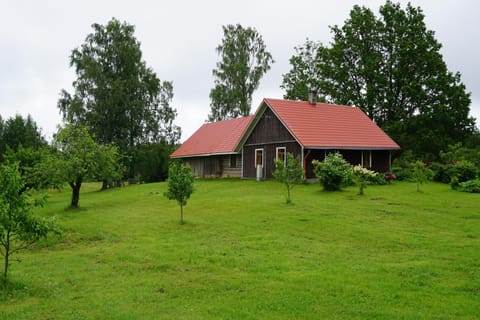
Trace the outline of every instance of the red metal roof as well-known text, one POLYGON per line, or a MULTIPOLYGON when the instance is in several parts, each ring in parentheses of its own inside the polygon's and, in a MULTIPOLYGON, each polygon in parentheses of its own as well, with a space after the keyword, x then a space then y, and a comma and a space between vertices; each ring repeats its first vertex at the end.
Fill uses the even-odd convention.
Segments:
MULTIPOLYGON (((283 100, 277 99, 264 99, 264 103, 266 103, 283 123, 300 144, 306 147, 328 148, 377 149, 401 149, 398 145, 364 113, 359 108, 321 103, 314 105, 304 101, 283 100)), ((262 110, 262 104, 258 110, 262 110)))
POLYGON ((229 154, 234 153, 237 146, 253 116, 250 116, 228 120, 220 121, 212 123, 205 123, 170 156, 173 158, 189 157, 198 156, 204 156, 216 154, 229 154))

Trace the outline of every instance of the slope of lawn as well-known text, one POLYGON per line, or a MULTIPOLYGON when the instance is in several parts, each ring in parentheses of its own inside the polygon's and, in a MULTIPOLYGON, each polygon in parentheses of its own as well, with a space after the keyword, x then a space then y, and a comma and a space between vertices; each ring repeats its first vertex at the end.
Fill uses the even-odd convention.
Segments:
POLYGON ((100 192, 98 183, 83 186, 79 210, 66 210, 70 194, 67 188, 62 192, 52 192, 47 205, 37 213, 46 216, 55 215, 64 232, 63 238, 48 240, 30 250, 17 255, 21 262, 13 261, 10 270, 10 284, 0 297, 0 319, 476 319, 480 313, 480 196, 453 191, 446 185, 432 183, 422 186, 423 192, 416 192, 415 184, 396 182, 392 185, 367 187, 365 196, 358 196, 354 187, 336 193, 322 192, 318 184, 295 186, 292 195, 293 205, 285 204, 285 188, 275 181, 199 180, 195 184, 196 191, 185 208, 186 225, 179 225, 179 208, 176 202, 164 198, 166 183, 140 185, 100 192))

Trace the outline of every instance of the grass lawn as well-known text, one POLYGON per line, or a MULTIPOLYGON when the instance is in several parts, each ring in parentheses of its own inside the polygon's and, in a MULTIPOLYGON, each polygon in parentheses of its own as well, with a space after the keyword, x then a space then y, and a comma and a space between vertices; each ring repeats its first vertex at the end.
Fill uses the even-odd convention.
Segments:
POLYGON ((179 208, 176 202, 164 198, 166 183, 140 185, 100 192, 98 183, 83 186, 79 210, 64 210, 69 202, 69 189, 51 194, 47 205, 37 211, 44 216, 56 215, 64 233, 63 239, 50 239, 31 250, 16 255, 22 262, 13 261, 10 270, 10 287, 0 295, 0 319, 397 319, 478 319, 480 315, 480 195, 451 191, 448 185, 430 183, 422 187, 423 192, 417 193, 415 184, 398 182, 385 186, 369 186, 361 197, 355 187, 336 193, 322 192, 318 184, 296 186, 292 192, 293 205, 285 204, 286 190, 276 181, 200 180, 195 183, 196 191, 185 208, 185 225, 179 225, 179 208))

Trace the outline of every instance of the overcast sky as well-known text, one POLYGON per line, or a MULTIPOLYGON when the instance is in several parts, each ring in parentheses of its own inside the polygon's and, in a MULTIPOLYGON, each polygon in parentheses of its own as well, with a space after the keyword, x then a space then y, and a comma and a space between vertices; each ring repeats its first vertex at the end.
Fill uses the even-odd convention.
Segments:
MULTIPOLYGON (((219 59, 214 49, 222 40, 222 25, 239 23, 246 27, 255 27, 262 36, 276 62, 262 80, 259 88, 254 94, 252 112, 256 109, 264 97, 282 98, 284 92, 280 87, 282 76, 290 70, 289 59, 295 52, 294 47, 304 43, 307 38, 327 44, 332 40, 328 25, 342 25, 354 4, 369 6, 376 14, 384 1, 364 0, 352 1, 284 0, 202 1, 175 0, 171 1, 117 1, 85 0, 81 1, 47 0, 40 1, 0 0, 0 114, 4 120, 17 114, 24 116, 30 114, 48 138, 54 133, 61 120, 56 104, 62 88, 72 93, 71 83, 75 78, 75 73, 69 66, 69 56, 72 50, 82 44, 87 34, 92 33, 92 23, 106 24, 113 16, 136 26, 135 36, 140 41, 144 60, 157 74, 160 79, 172 81, 174 89, 173 107, 177 108, 178 116, 176 122, 183 129, 182 141, 189 137, 205 120, 209 112, 209 92, 213 86, 212 70, 219 59)), ((411 0, 412 5, 423 8, 428 29, 435 31, 437 39, 443 46, 441 51, 450 71, 455 72, 459 71, 472 99, 471 114, 480 120, 480 44, 478 36, 480 29, 480 2, 464 0, 411 0)), ((404 8, 407 1, 400 1, 404 8)))

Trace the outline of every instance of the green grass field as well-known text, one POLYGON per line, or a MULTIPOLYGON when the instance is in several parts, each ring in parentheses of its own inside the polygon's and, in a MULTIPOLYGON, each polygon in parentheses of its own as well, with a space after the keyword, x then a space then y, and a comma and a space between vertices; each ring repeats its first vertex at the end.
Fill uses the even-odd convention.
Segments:
POLYGON ((358 196, 356 187, 335 193, 322 192, 318 184, 296 186, 292 193, 293 205, 284 204, 286 193, 282 185, 274 181, 196 180, 196 190, 185 209, 185 225, 179 225, 179 208, 176 202, 164 199, 165 183, 140 185, 100 192, 98 183, 83 186, 79 210, 67 210, 70 189, 51 194, 47 205, 37 213, 47 216, 55 215, 64 232, 63 238, 45 241, 33 249, 16 255, 22 262, 13 261, 10 270, 10 287, 0 295, 0 319, 478 319, 480 315, 480 196, 453 191, 446 185, 432 183, 422 186, 423 192, 417 193, 415 184, 396 182, 392 185, 367 187, 365 196, 358 196))

